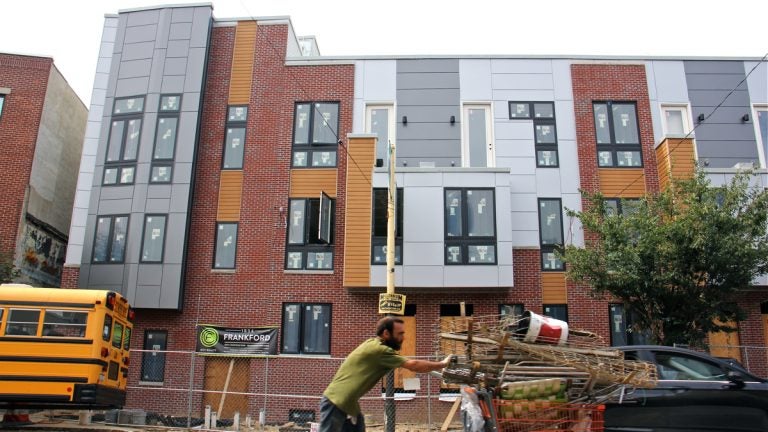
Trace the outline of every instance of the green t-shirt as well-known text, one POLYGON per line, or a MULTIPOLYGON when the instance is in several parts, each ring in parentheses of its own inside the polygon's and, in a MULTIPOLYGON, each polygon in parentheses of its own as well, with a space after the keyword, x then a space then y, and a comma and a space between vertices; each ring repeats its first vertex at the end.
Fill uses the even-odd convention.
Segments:
POLYGON ((336 406, 349 415, 356 416, 360 413, 359 399, 376 385, 379 380, 388 372, 401 366, 407 359, 399 354, 390 347, 384 345, 378 336, 365 341, 349 354, 338 370, 332 381, 323 394, 336 406))

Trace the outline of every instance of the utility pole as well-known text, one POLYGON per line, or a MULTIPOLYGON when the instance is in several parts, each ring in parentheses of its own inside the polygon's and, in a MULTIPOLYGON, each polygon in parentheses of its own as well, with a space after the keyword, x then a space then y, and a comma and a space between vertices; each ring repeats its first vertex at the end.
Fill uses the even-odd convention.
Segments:
MULTIPOLYGON (((389 176, 387 214, 387 251, 386 255, 387 275, 387 293, 388 297, 394 297, 395 293, 395 236, 396 216, 395 211, 396 183, 395 179, 396 151, 395 142, 389 141, 389 161, 388 172, 389 176)), ((395 432, 396 416, 396 410, 394 398, 394 389, 395 373, 393 369, 386 375, 385 408, 385 432, 395 432)))

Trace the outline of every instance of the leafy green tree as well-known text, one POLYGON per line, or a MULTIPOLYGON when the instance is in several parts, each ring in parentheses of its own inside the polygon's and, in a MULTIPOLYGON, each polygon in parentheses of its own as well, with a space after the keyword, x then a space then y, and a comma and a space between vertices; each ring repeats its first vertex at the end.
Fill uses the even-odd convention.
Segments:
POLYGON ((737 292, 749 286, 756 276, 768 272, 768 191, 759 185, 759 178, 749 171, 738 174, 723 187, 713 187, 703 172, 697 171, 692 178, 675 180, 662 192, 648 195, 636 201, 624 200, 621 214, 610 210, 603 195, 582 192, 586 205, 583 211, 568 210, 568 214, 579 219, 584 227, 586 247, 567 246, 563 255, 568 264, 567 276, 577 283, 589 286, 596 297, 609 295, 624 303, 627 315, 633 314, 635 329, 648 331, 652 339, 661 344, 683 343, 704 348, 709 332, 733 330, 722 323, 743 320, 746 314, 735 304, 737 292))

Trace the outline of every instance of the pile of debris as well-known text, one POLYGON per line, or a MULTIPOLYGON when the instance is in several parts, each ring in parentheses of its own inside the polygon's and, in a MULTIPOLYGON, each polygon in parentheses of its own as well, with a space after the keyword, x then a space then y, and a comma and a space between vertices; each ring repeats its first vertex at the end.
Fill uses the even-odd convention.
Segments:
POLYGON ((656 369, 653 364, 625 359, 622 351, 610 348, 599 336, 588 331, 569 329, 565 322, 526 311, 520 316, 499 315, 480 317, 465 317, 442 321, 437 348, 442 355, 455 354, 458 361, 442 371, 442 379, 447 384, 466 385, 492 396, 492 406, 482 406, 497 424, 497 430, 534 430, 546 421, 571 421, 563 417, 569 408, 580 415, 586 412, 595 417, 600 414, 597 407, 607 402, 619 400, 626 392, 639 388, 654 388, 657 382, 656 369), (527 427, 510 429, 510 425, 527 427), (534 418, 538 424, 527 423, 534 418))

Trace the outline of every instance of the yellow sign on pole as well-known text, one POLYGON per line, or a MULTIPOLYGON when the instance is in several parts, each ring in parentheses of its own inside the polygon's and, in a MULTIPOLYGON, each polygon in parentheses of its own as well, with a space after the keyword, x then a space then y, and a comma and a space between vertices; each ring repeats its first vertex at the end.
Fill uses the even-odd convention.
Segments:
POLYGON ((400 294, 380 293, 379 302, 379 314, 387 314, 404 315, 404 311, 406 298, 405 295, 400 294))

